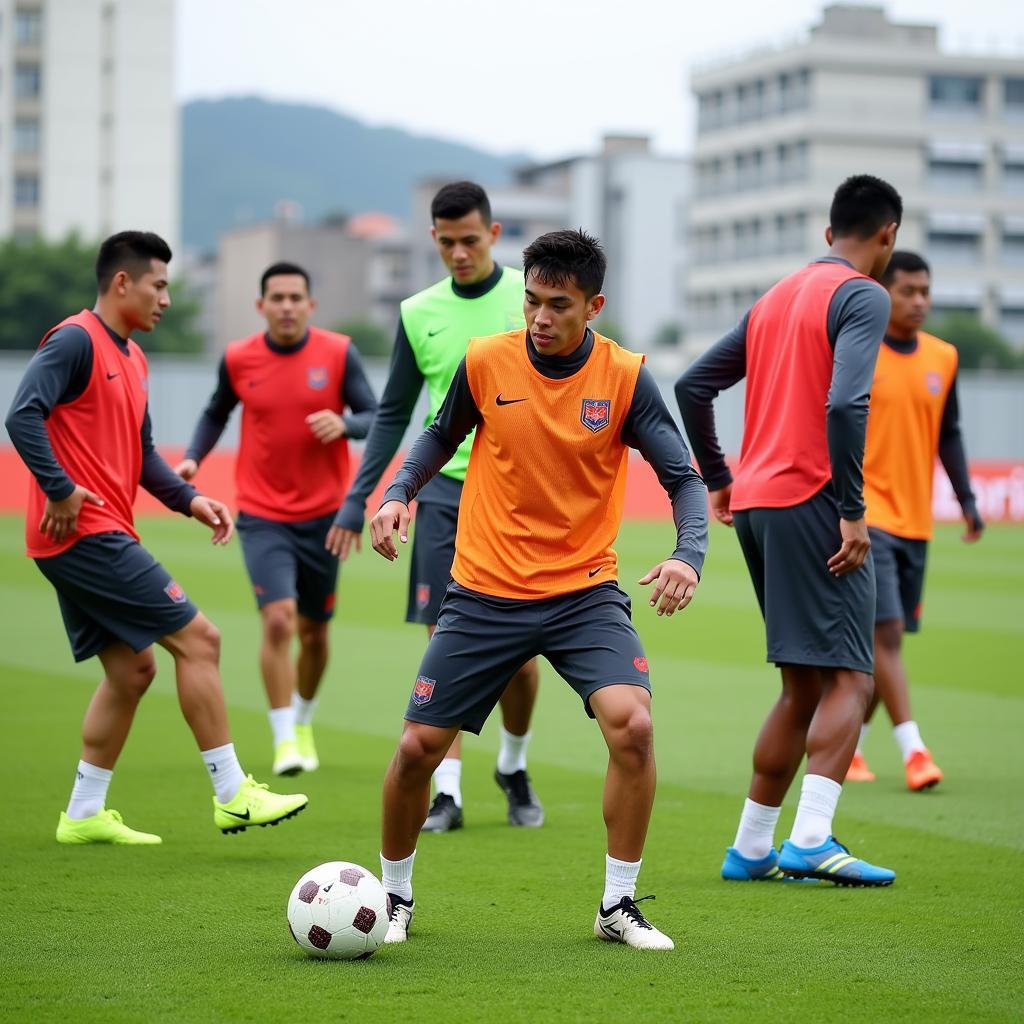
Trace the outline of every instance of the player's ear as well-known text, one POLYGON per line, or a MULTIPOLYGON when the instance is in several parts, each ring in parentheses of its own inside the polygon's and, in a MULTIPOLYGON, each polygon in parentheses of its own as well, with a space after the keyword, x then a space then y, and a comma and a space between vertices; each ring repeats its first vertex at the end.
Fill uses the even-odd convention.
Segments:
POLYGON ((828 246, 831 247, 833 243, 833 238, 834 238, 831 226, 827 226, 825 230, 825 239, 828 246))
POLYGON ((255 302, 255 307, 260 315, 263 315, 264 309, 264 300, 262 294, 255 302))
POLYGON ((605 296, 599 293, 591 298, 588 305, 587 318, 588 321, 595 319, 599 314, 605 303, 605 296))
POLYGON ((316 299, 311 296, 309 298, 309 308, 311 313, 315 311, 317 307, 317 303, 316 299))
POLYGON ((502 228, 501 223, 493 220, 489 228, 489 233, 492 244, 497 241, 500 236, 502 228))

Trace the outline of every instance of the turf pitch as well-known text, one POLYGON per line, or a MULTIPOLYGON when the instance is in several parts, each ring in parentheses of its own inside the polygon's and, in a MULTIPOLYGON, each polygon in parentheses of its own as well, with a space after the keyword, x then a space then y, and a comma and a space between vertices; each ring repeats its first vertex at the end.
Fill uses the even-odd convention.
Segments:
MULTIPOLYGON (((656 619, 636 585, 628 586, 652 668, 659 788, 638 894, 657 893, 649 916, 677 940, 674 954, 645 954, 594 940, 591 929, 604 873, 600 796, 605 757, 597 728, 583 716, 577 698, 544 664, 530 767, 549 822, 539 831, 514 831, 505 824, 503 798, 490 777, 498 738, 494 716, 480 739, 465 743, 466 830, 421 840, 416 868, 417 913, 410 942, 356 964, 309 962, 288 935, 283 908, 293 882, 317 862, 344 858, 377 869, 379 789, 424 642, 423 629, 403 624, 406 562, 389 565, 367 549, 344 566, 329 670, 316 724, 323 769, 280 786, 309 792, 308 811, 280 827, 224 837, 212 827, 208 782, 175 702, 170 661, 161 653, 158 679, 144 702, 107 801, 137 827, 164 835, 158 848, 60 847, 52 839, 79 753, 78 729, 98 665, 72 665, 50 587, 21 552, 21 521, 0 518, 0 582, 3 678, 0 696, 6 771, 0 830, 0 1019, 23 1021, 263 1021, 588 1020, 609 1016, 651 1020, 1020 1021, 1024 992, 1024 801, 1021 796, 1024 713, 1024 529, 992 527, 978 546, 961 545, 954 528, 942 528, 933 544, 922 634, 906 644, 916 715, 948 780, 931 794, 907 794, 896 749, 880 717, 865 751, 879 781, 845 789, 835 830, 857 853, 898 870, 891 890, 850 891, 819 885, 724 884, 717 875, 748 781, 750 747, 775 690, 774 671, 764 665, 760 620, 733 536, 715 525, 704 579, 692 609, 670 620, 656 619)), ((224 676, 237 748, 248 771, 269 780, 270 743, 256 667, 258 629, 237 544, 213 551, 197 524, 160 518, 141 523, 143 539, 222 630, 224 676)), ((671 534, 665 525, 626 524, 618 546, 623 580, 634 580, 663 555, 671 534)), ((780 821, 780 841, 792 821, 792 796, 780 821)))

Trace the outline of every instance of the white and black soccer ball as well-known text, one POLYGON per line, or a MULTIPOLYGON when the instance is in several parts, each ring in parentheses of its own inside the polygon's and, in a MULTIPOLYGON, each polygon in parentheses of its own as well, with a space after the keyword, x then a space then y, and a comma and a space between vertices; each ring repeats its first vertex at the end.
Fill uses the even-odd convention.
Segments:
POLYGON ((349 862, 328 862, 311 869, 300 878, 293 888, 288 902, 287 915, 289 927, 296 942, 311 957, 349 960, 368 958, 383 941, 388 928, 387 895, 380 881, 365 868, 349 862))

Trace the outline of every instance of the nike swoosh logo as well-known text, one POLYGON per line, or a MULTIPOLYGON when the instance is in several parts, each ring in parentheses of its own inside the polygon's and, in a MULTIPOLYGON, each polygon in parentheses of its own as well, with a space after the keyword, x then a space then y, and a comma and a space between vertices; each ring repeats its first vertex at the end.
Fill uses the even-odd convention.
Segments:
POLYGON ((249 820, 251 816, 250 812, 247 808, 246 814, 240 814, 236 812, 232 812, 225 809, 226 808, 221 808, 224 812, 230 815, 243 820, 249 820))
POLYGON ((119 373, 114 373, 112 374, 108 372, 106 376, 108 380, 112 380, 120 375, 119 373))
POLYGON ((207 763, 207 766, 211 773, 215 773, 218 769, 216 764, 211 763, 207 763))
POLYGON ((600 566, 588 572, 588 576, 592 578, 593 577, 605 567, 600 566))
POLYGON ((438 334, 447 329, 448 325, 446 325, 435 330, 430 331, 426 332, 428 337, 433 337, 438 334))
POLYGON ((612 926, 601 923, 602 930, 617 938, 622 936, 622 929, 618 929, 612 926))
POLYGON ((502 398, 501 394, 499 394, 496 399, 496 404, 499 406, 506 406, 512 404, 516 404, 528 400, 527 398, 523 398, 508 400, 502 398))

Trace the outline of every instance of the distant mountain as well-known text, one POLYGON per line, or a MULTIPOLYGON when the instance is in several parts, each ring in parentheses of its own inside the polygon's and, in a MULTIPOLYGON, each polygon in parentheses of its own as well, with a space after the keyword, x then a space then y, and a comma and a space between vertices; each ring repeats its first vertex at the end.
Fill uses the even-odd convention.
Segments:
POLYGON ((513 167, 526 161, 522 154, 496 155, 464 145, 391 128, 376 128, 323 107, 265 101, 259 97, 189 102, 182 109, 182 201, 183 239, 188 246, 212 249, 220 233, 228 228, 270 218, 278 200, 291 199, 301 204, 306 221, 314 221, 328 213, 356 213, 374 209, 402 217, 409 215, 412 186, 427 177, 464 177, 495 185, 509 181, 513 167))

